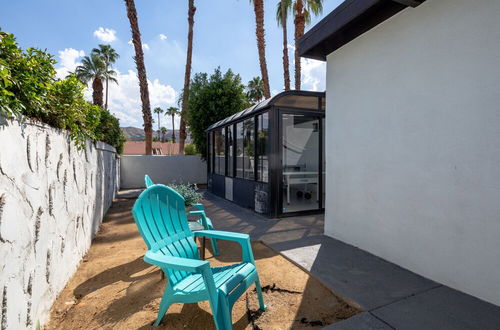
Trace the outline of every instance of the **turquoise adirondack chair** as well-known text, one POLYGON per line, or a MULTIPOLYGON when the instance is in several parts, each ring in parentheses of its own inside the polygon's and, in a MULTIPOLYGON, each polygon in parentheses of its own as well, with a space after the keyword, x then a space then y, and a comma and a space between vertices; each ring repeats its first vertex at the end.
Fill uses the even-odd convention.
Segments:
MULTIPOLYGON (((210 218, 207 217, 205 211, 203 203, 197 203, 192 205, 198 210, 196 211, 190 211, 187 216, 196 216, 201 217, 196 221, 199 223, 207 230, 214 230, 214 227, 210 218)), ((213 256, 220 256, 217 244, 215 238, 210 239, 213 251, 213 256)), ((150 177, 146 174, 144 178, 146 189, 151 186, 155 184, 150 177)))
POLYGON ((261 311, 266 309, 262 296, 262 292, 250 242, 249 236, 245 234, 211 230, 198 231, 193 233, 189 230, 183 197, 171 188, 161 185, 153 185, 142 192, 134 205, 132 212, 139 230, 148 248, 144 258, 146 262, 160 267, 167 276, 168 280, 160 305, 157 319, 154 325, 159 325, 170 305, 174 303, 191 303, 208 300, 212 311, 215 324, 218 330, 232 329, 231 309, 237 300, 250 286, 255 283, 261 311), (238 242, 242 248, 242 262, 238 264, 211 268, 209 262, 200 260, 197 247, 194 240, 196 236, 201 236, 238 242))

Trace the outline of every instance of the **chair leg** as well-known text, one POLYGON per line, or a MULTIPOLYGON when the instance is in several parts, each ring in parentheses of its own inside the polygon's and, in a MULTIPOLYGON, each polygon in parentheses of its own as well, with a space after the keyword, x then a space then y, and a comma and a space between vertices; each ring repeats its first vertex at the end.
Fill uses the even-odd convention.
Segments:
POLYGON ((267 307, 264 303, 263 297, 262 295, 262 291, 259 278, 257 278, 256 282, 255 280, 256 289, 258 297, 259 303, 259 308, 263 311, 264 311, 268 308, 267 307))
POLYGON ((216 241, 217 240, 213 238, 211 239, 210 239, 213 251, 213 255, 215 256, 219 256, 220 255, 219 252, 218 247, 216 241))
MULTIPOLYGON (((215 256, 220 256, 217 244, 217 240, 214 238, 213 238, 209 240, 211 240, 212 250, 213 248, 213 255, 215 256)), ((214 229, 213 225, 209 224, 209 230, 214 230, 214 229)))
POLYGON ((154 324, 155 327, 159 325, 161 322, 168 309, 172 303, 172 302, 169 296, 172 293, 168 292, 168 288, 166 288, 161 301, 160 304, 157 319, 155 323, 154 324))
POLYGON ((215 323, 217 330, 232 330, 232 319, 231 310, 228 302, 227 297, 220 293, 217 298, 218 300, 217 309, 216 311, 212 310, 213 312, 214 323, 215 323))

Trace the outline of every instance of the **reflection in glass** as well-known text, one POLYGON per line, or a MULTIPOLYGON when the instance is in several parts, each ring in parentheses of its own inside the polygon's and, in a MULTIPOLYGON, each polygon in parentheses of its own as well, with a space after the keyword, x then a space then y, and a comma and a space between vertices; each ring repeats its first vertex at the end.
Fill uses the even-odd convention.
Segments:
POLYGON ((233 126, 231 125, 227 127, 227 152, 228 156, 227 165, 227 176, 234 176, 233 169, 234 146, 233 141, 233 126))
POLYGON ((268 182, 268 159, 267 150, 269 122, 269 116, 267 112, 265 112, 257 117, 258 128, 257 133, 257 180, 263 182, 268 182))
POLYGON ((215 155, 214 164, 214 172, 217 174, 225 175, 225 129, 219 129, 214 132, 214 157, 215 155))
POLYGON ((236 124, 236 130, 235 134, 236 138, 236 177, 241 178, 243 178, 243 156, 244 142, 243 144, 244 137, 243 122, 240 122, 236 124))
POLYGON ((283 180, 283 213, 295 212, 306 210, 315 210, 319 208, 319 200, 320 196, 319 189, 319 120, 318 116, 308 115, 283 114, 281 120, 282 120, 283 140, 282 148, 283 162, 282 174, 283 180))
POLYGON ((254 140, 255 129, 254 124, 254 117, 248 119, 243 122, 244 136, 244 151, 243 149, 244 159, 243 163, 244 165, 244 178, 247 179, 254 180, 255 171, 254 168, 254 149, 255 145, 254 140))

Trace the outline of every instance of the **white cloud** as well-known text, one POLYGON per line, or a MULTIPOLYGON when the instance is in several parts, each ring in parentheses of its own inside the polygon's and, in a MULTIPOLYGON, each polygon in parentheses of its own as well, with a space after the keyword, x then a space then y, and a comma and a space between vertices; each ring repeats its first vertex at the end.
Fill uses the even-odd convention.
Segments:
POLYGON ((326 63, 322 61, 312 60, 313 59, 301 58, 301 77, 302 83, 301 89, 307 90, 318 91, 324 91, 325 89, 326 67, 326 63))
POLYGON ((144 50, 149 50, 150 48, 148 44, 147 43, 143 43, 142 46, 144 50))
POLYGON ((164 34, 159 34, 160 41, 161 39, 162 41, 167 39, 167 36, 164 34))
POLYGON ((56 69, 56 77, 62 79, 66 77, 70 72, 74 72, 75 68, 80 64, 77 61, 78 58, 85 56, 85 52, 82 50, 78 50, 71 48, 67 48, 58 52, 60 61, 59 59, 58 63, 59 65, 56 69))
POLYGON ((112 29, 100 27, 93 33, 95 37, 104 42, 111 42, 115 40, 116 40, 116 31, 112 29))
MULTIPOLYGON (((120 126, 129 126, 142 127, 143 122, 142 117, 142 103, 140 97, 138 77, 135 71, 129 69, 127 73, 121 73, 117 70, 117 76, 118 84, 110 83, 109 88, 109 94, 108 109, 120 119, 120 126)), ((157 78, 152 81, 148 79, 148 87, 150 96, 151 110, 158 106, 165 110, 170 106, 175 106, 177 93, 170 85, 162 84, 157 78)), ((161 119, 161 125, 167 127, 171 126, 171 119, 165 117, 161 119)), ((91 99, 91 90, 89 88, 86 94, 88 99, 91 99)), ((176 121, 176 126, 179 124, 176 121)))
POLYGON ((133 46, 133 42, 134 41, 130 40, 127 42, 128 44, 133 46))

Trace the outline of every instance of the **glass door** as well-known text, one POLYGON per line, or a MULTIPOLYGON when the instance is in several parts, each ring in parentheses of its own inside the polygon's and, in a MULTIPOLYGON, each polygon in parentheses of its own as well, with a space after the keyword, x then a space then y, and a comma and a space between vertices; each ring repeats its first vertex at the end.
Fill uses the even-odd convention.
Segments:
POLYGON ((289 213, 320 209, 320 200, 322 196, 320 189, 320 153, 321 149, 320 138, 320 116, 315 114, 311 114, 281 113, 281 132, 282 136, 281 143, 282 168, 281 189, 282 213, 289 213))

